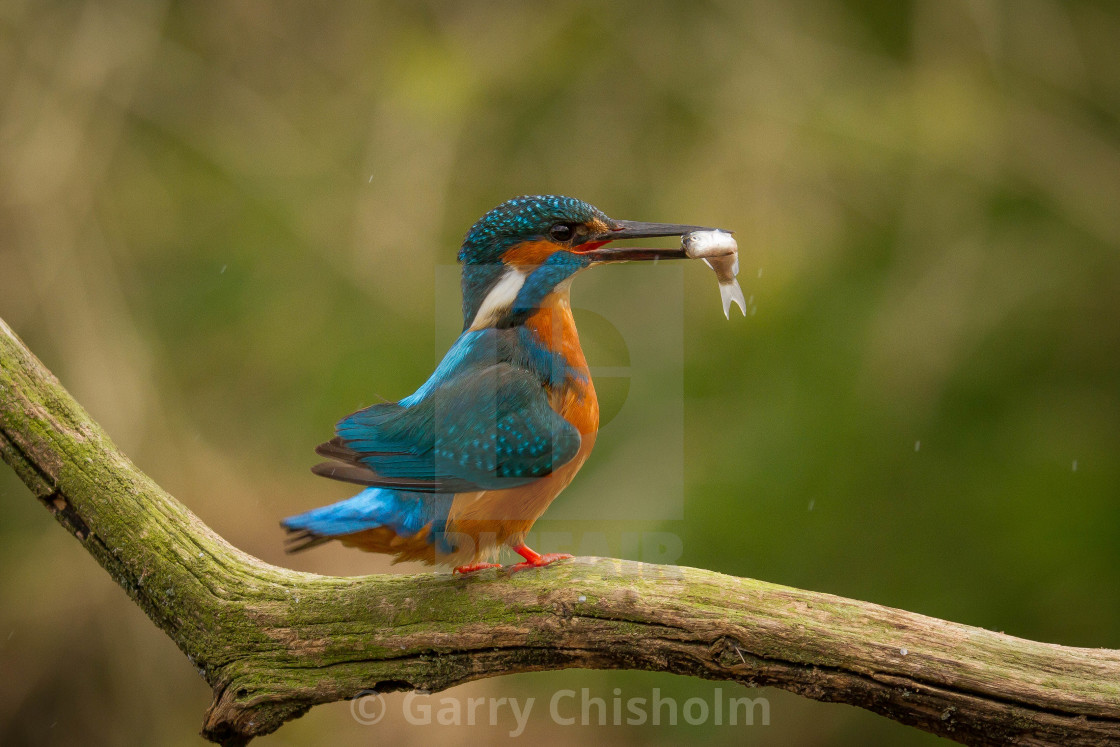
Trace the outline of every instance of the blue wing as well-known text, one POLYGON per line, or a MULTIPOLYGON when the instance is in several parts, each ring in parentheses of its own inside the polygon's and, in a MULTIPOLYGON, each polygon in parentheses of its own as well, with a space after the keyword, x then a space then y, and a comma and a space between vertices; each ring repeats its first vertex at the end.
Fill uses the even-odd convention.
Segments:
POLYGON ((398 403, 379 404, 359 411, 338 422, 336 438, 320 446, 318 452, 334 460, 315 466, 315 473, 353 483, 423 492, 458 492, 516 487, 546 475, 572 459, 578 452, 581 440, 580 433, 549 406, 547 393, 537 373, 509 362, 487 363, 488 356, 477 354, 478 343, 460 339, 430 380, 414 395, 398 403))

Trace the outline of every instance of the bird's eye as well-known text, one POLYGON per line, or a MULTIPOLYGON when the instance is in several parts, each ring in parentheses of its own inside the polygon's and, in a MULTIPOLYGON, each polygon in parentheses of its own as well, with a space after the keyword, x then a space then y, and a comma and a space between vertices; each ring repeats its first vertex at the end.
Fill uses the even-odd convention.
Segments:
POLYGON ((572 226, 568 224, 559 223, 552 226, 549 231, 549 234, 552 239, 559 242, 565 242, 570 240, 574 233, 572 226))

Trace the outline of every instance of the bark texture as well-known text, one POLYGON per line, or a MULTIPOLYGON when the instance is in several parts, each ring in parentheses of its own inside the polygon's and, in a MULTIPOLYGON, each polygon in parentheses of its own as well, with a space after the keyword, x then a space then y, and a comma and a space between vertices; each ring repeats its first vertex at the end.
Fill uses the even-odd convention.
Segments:
POLYGON ((968 744, 1077 745, 1120 743, 1120 652, 1040 643, 864 602, 695 569, 582 557, 514 575, 492 570, 461 578, 446 573, 411 576, 325 577, 273 567, 230 546, 132 464, 0 319, 0 454, 39 499, 196 666, 215 692, 203 726, 204 737, 226 744, 239 744, 274 730, 317 704, 354 697, 367 690, 441 690, 470 680, 511 673, 572 667, 655 670, 781 688, 812 698, 859 706, 906 724, 968 744))

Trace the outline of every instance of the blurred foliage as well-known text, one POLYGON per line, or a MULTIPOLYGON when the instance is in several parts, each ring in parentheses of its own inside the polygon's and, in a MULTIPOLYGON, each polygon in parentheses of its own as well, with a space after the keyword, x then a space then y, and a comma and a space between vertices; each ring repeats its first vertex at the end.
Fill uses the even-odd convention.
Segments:
MULTIPOLYGON (((456 320, 458 302, 440 281, 465 230, 485 209, 514 194, 558 191, 588 199, 616 217, 720 225, 737 231, 752 316, 723 321, 712 275, 697 263, 680 271, 684 312, 653 400, 682 402, 683 422, 648 423, 638 432, 604 429, 597 454, 555 508, 607 503, 632 521, 542 519, 541 532, 593 537, 611 553, 640 557, 633 533, 664 532, 680 538, 682 563, 865 599, 1050 642, 1120 648, 1120 599, 1110 592, 1120 565, 1120 44, 1120 10, 1114 3, 1029 0, 586 2, 172 3, 143 0, 64 2, 9 0, 0 9, 0 312, 140 465, 234 544, 271 562, 332 574, 388 571, 382 559, 333 548, 285 558, 277 520, 346 493, 306 471, 335 418, 362 404, 406 395, 425 378, 456 320), (624 476, 648 471, 683 443, 681 516, 651 515, 624 476)), ((194 744, 208 692, 187 663, 6 470, 0 470, 0 668, 0 740, 7 744, 133 743, 194 744)), ((698 737, 719 744, 927 744, 937 740, 858 710, 757 690, 773 701, 770 727, 560 727, 535 717, 527 734, 536 742, 668 743, 698 737)), ((505 734, 503 727, 415 728, 397 718, 363 728, 341 704, 317 709, 262 744, 464 743, 505 734)), ((458 689, 457 696, 548 694, 560 687, 709 697, 714 685, 662 675, 568 672, 492 680, 458 689)), ((608 325, 585 313, 592 365, 637 367, 608 325)), ((594 272, 577 282, 573 300, 587 307, 629 285, 626 267, 594 272)), ((663 300, 630 287, 636 320, 663 300)), ((630 401, 616 380, 603 393, 620 418, 630 401)))

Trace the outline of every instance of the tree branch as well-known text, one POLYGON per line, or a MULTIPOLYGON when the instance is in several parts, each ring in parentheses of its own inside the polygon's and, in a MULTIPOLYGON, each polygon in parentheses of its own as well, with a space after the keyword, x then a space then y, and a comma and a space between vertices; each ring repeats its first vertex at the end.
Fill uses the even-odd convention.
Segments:
POLYGON ((39 499, 192 661, 215 692, 202 733, 213 741, 236 745, 272 731, 317 704, 355 697, 364 690, 439 690, 492 675, 565 668, 654 670, 781 688, 821 701, 846 702, 966 744, 1088 744, 1120 741, 1120 652, 1040 643, 877 605, 699 570, 586 557, 513 576, 490 570, 468 577, 434 574, 415 576, 324 577, 273 567, 230 546, 132 464, 0 319, 0 453, 39 499))

